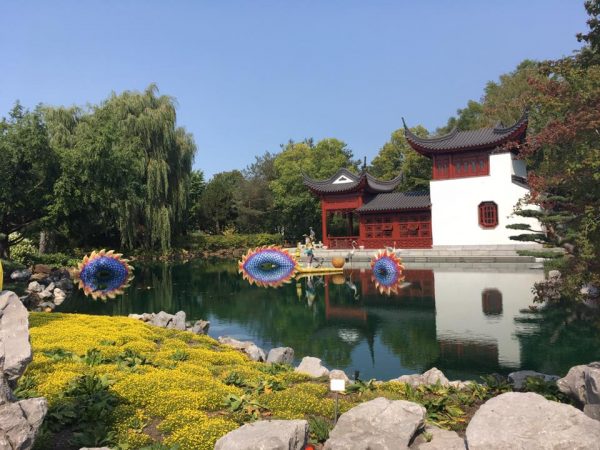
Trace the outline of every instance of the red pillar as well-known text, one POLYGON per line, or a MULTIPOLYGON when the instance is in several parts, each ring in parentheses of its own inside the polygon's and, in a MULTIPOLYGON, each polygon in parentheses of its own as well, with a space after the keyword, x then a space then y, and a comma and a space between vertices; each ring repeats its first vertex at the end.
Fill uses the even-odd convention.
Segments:
POLYGON ((330 245, 329 240, 327 237, 327 211, 325 207, 325 202, 323 198, 321 198, 322 221, 322 240, 323 244, 328 246, 330 245))

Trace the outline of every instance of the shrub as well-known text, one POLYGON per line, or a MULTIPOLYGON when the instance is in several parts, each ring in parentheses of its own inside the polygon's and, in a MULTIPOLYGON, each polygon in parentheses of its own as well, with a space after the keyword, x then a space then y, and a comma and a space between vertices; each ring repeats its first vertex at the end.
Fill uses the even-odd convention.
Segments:
POLYGON ((213 251, 225 249, 243 249, 256 247, 266 245, 280 245, 284 243, 281 234, 269 234, 265 233, 253 234, 235 234, 209 235, 201 233, 193 233, 187 236, 186 240, 182 245, 186 248, 197 251, 213 251))

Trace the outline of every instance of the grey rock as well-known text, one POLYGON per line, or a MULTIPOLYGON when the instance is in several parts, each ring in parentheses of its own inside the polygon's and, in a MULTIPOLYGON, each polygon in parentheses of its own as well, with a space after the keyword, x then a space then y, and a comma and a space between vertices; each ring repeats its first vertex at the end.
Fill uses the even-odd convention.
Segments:
POLYGON ((324 450, 395 450, 408 449, 408 445, 416 431, 423 427, 426 411, 424 407, 415 403, 401 400, 393 401, 381 397, 371 401, 363 403, 342 414, 324 446, 324 450))
POLYGON ((525 383, 526 379, 530 377, 535 377, 540 378, 547 382, 556 381, 561 377, 554 375, 550 375, 534 371, 528 370, 519 371, 513 372, 508 375, 509 382, 512 382, 513 388, 518 390, 523 388, 525 383))
POLYGON ((307 442, 308 432, 308 422, 304 420, 272 420, 268 421, 259 421, 247 424, 227 434, 218 440, 215 445, 215 450, 302 450, 307 442))
POLYGON ((262 349, 254 344, 251 344, 244 350, 245 352, 251 360, 255 361, 264 362, 266 359, 266 355, 263 349, 262 349))
POLYGON ((426 425, 424 432, 418 435, 410 446, 411 450, 466 450, 466 445, 465 440, 459 436, 456 432, 452 431, 444 430, 432 425, 426 425), (425 437, 426 432, 430 438, 429 442, 425 437))
POLYGON ((560 391, 571 397, 583 405, 590 403, 600 403, 597 399, 598 397, 598 386, 600 386, 600 380, 599 376, 600 362, 593 362, 586 365, 580 365, 572 367, 568 372, 566 376, 557 381, 557 385, 560 391), (588 384, 590 388, 590 398, 588 401, 588 384))
POLYGON ((351 381, 344 371, 337 369, 335 369, 330 371, 329 375, 329 379, 341 379, 345 380, 346 384, 349 384, 351 381))
POLYGON ((55 287, 60 289, 66 292, 73 290, 74 286, 73 281, 69 278, 63 278, 55 282, 55 287))
POLYGON ((470 388, 474 383, 473 381, 468 381, 454 380, 456 381, 451 381, 449 382, 449 386, 460 390, 470 388))
POLYGON ((52 292, 55 288, 56 287, 54 282, 50 282, 45 289, 47 291, 52 292))
POLYGON ((198 320, 190 327, 189 331, 193 332, 195 334, 207 335, 209 330, 210 325, 210 321, 198 320))
POLYGON ((38 293, 37 294, 39 298, 39 299, 44 300, 50 299, 54 296, 53 295, 52 291, 46 289, 38 293))
POLYGON ((218 341, 222 344, 230 346, 236 349, 244 352, 251 360, 256 361, 266 361, 266 355, 263 349, 257 346, 252 342, 248 341, 240 341, 230 337, 226 336, 224 337, 218 337, 218 341))
POLYGON ((150 322, 153 325, 164 328, 167 328, 173 319, 174 316, 163 311, 161 311, 157 314, 156 314, 150 322))
POLYGON ((42 423, 47 410, 47 401, 43 398, 32 398, 13 403, 7 403, 0 406, 0 444, 3 441, 9 444, 1 447, 1 449, 20 450, 28 450, 32 448, 37 433, 42 423))
POLYGON ((294 359, 294 352, 293 348, 289 347, 278 347, 270 350, 267 355, 266 362, 271 363, 288 364, 292 364, 294 359))
POLYGON ((168 328, 185 331, 186 329, 186 324, 185 326, 186 318, 186 313, 183 311, 178 311, 173 317, 172 315, 173 318, 170 323, 169 322, 168 328))
POLYGON ((600 450, 600 427, 597 422, 572 406, 547 400, 539 394, 530 393, 509 392, 490 399, 480 407, 467 427, 466 436, 469 450, 527 450, 532 449, 555 450, 563 449, 576 450, 600 450))
POLYGON ((586 404, 583 409, 584 413, 589 417, 598 421, 600 421, 600 404, 586 404))
POLYGON ((29 292, 38 293, 44 290, 45 288, 46 287, 40 284, 40 283, 36 281, 31 281, 33 282, 30 282, 27 288, 28 293, 29 292))
POLYGON ((10 278, 12 281, 21 282, 28 281, 31 277, 31 273, 32 272, 27 269, 22 269, 24 270, 16 270, 11 273, 10 278))
POLYGON ((60 289, 56 287, 53 291, 54 300, 54 304, 58 306, 62 304, 66 298, 66 293, 60 289))
POLYGON ((307 356, 302 359, 302 360, 298 367, 295 368, 295 371, 309 375, 313 377, 329 376, 329 370, 321 364, 321 359, 313 357, 307 356))
POLYGON ((2 291, 0 294, 0 362, 2 365, 3 376, 11 384, 16 384, 16 382, 25 370, 27 365, 31 362, 32 358, 31 346, 29 341, 28 322, 28 311, 14 292, 8 291, 2 291))
POLYGON ((392 381, 401 382, 409 384, 412 386, 427 385, 433 385, 438 383, 443 386, 449 386, 450 384, 449 380, 445 376, 442 371, 434 367, 427 371, 422 374, 403 375, 395 379, 389 380, 392 381))
POLYGON ((51 301, 46 301, 41 303, 37 306, 42 310, 46 310, 49 309, 53 311, 56 307, 56 304, 51 301))

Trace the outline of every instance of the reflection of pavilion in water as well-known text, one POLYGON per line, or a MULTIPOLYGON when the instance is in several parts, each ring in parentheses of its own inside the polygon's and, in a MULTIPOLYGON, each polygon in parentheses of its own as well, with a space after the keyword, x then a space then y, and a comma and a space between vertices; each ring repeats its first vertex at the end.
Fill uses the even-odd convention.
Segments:
POLYGON ((488 271, 466 272, 459 269, 441 269, 405 270, 407 285, 388 297, 378 293, 369 270, 354 270, 345 273, 344 278, 325 277, 324 289, 325 317, 328 323, 345 323, 365 338, 372 353, 376 336, 380 335, 384 344, 400 357, 406 368, 406 353, 410 351, 413 370, 425 370, 434 365, 457 375, 476 366, 488 371, 499 371, 521 367, 520 343, 517 338, 514 319, 531 301, 531 286, 543 278, 543 272, 536 270, 506 272, 488 271), (349 284, 355 285, 360 297, 350 296, 349 284), (420 355, 418 347, 424 347, 425 340, 429 340, 427 347, 420 355))

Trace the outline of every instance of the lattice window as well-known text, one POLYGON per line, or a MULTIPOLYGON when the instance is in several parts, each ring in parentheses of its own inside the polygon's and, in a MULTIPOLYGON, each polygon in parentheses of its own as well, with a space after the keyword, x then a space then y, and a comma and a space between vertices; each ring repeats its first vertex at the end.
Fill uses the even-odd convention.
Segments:
POLYGON ((478 211, 479 221, 479 225, 484 228, 495 228, 498 224, 498 209, 496 203, 492 202, 482 202, 479 206, 478 211))

